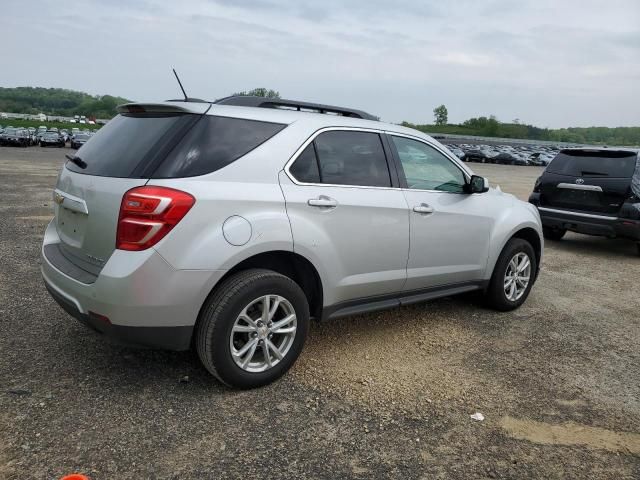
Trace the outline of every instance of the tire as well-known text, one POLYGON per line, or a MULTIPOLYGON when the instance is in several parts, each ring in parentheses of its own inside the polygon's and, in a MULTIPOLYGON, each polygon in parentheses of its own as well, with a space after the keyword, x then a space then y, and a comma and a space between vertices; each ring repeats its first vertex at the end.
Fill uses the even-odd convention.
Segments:
POLYGON ((566 229, 546 227, 543 226, 543 234, 544 238, 549 240, 558 241, 562 239, 566 233, 566 229))
MULTIPOLYGON (((525 302, 536 279, 537 267, 537 262, 534 250, 530 243, 523 239, 517 238, 511 238, 504 247, 496 263, 489 286, 485 294, 485 299, 488 306, 500 311, 508 311, 513 310, 519 307, 525 302), (528 277, 528 281, 520 293, 516 291, 518 295, 511 299, 507 294, 506 278, 511 266, 512 260, 525 254, 529 261, 528 277)), ((513 280, 516 286, 523 287, 520 283, 513 280)))
POLYGON ((639 241, 636 245, 637 249, 637 255, 640 256, 640 243, 639 241))
MULTIPOLYGON (((239 272, 226 279, 215 289, 206 302, 198 320, 195 343, 200 360, 208 371, 223 383, 231 387, 246 389, 258 387, 271 383, 286 373, 301 353, 309 327, 309 308, 305 294, 299 286, 290 278, 270 270, 252 269, 239 272), (283 300, 275 313, 284 316, 290 315, 292 310, 295 315, 293 337, 288 334, 271 333, 264 341, 250 336, 258 334, 256 329, 250 333, 234 333, 234 326, 240 321, 240 313, 246 311, 248 317, 261 309, 263 303, 255 303, 266 296, 279 297, 283 300), (274 358, 274 366, 268 367, 266 362, 265 347, 280 343, 280 348, 286 349, 282 359, 278 360, 274 358), (237 353, 253 341, 262 342, 259 347, 250 350, 245 355, 252 355, 246 369, 235 362, 243 362, 247 357, 233 357, 232 350, 238 348, 237 353), (265 370, 260 372, 257 367, 251 367, 253 358, 261 359, 265 370), (241 342, 237 347, 235 341, 241 342)), ((251 328, 247 322, 237 328, 251 328)), ((260 335, 265 335, 263 325, 260 330, 260 335)), ((253 317, 258 325, 260 318, 253 317)))

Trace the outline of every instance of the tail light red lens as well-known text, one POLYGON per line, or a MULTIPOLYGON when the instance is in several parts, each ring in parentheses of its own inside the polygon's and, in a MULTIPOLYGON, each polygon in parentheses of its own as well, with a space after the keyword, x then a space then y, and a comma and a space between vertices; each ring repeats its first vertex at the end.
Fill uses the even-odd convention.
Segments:
POLYGON ((183 218, 195 203, 194 197, 185 192, 165 187, 149 186, 145 186, 132 189, 125 193, 121 202, 116 239, 116 248, 123 250, 136 251, 144 250, 154 245, 170 232, 183 218))

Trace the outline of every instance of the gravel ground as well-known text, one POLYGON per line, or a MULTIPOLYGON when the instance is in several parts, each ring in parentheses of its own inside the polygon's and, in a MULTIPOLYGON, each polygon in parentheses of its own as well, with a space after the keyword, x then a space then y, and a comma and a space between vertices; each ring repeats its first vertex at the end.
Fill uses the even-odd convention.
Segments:
MULTIPOLYGON (((640 303, 637 292, 640 264, 633 243, 569 234, 561 242, 547 243, 542 273, 527 303, 516 312, 498 313, 482 308, 473 296, 444 299, 425 304, 314 325, 301 358, 286 377, 265 389, 244 392, 227 390, 206 373, 193 353, 143 351, 111 346, 70 318, 50 299, 39 277, 40 240, 52 212, 51 191, 63 159, 63 150, 0 148, 0 376, 0 479, 54 479, 77 470, 97 479, 152 478, 244 478, 252 476, 278 478, 537 478, 640 479, 640 303), (478 411, 485 416, 484 422, 469 417, 478 411)), ((472 165, 477 172, 525 200, 540 169, 532 167, 472 165)))

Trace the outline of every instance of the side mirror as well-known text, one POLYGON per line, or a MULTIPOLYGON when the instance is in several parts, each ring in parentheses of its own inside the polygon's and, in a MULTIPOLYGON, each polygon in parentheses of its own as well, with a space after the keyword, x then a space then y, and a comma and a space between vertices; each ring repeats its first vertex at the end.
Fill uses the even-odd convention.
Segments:
POLYGON ((489 182, 486 178, 476 175, 472 175, 468 184, 467 185, 467 189, 468 193, 486 193, 489 189, 489 182))

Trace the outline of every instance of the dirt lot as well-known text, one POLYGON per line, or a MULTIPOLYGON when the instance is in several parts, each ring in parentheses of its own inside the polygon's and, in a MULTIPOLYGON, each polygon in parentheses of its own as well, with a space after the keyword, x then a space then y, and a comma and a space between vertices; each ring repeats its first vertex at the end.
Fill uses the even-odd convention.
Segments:
MULTIPOLYGON (((207 374, 193 354, 133 350, 109 345, 66 315, 47 295, 39 276, 40 239, 52 212, 51 192, 65 152, 59 150, 0 148, 0 478, 54 479, 77 470, 97 479, 152 478, 553 478, 640 479, 640 301, 638 297, 639 261, 633 244, 570 234, 561 242, 547 243, 542 274, 525 306, 512 313, 497 313, 479 307, 471 297, 455 298, 313 326, 303 355, 287 377, 269 387, 247 392, 229 391, 207 374), (484 422, 469 418, 477 411, 485 415, 484 422)), ((531 167, 474 165, 475 170, 525 200, 540 169, 531 167)))

